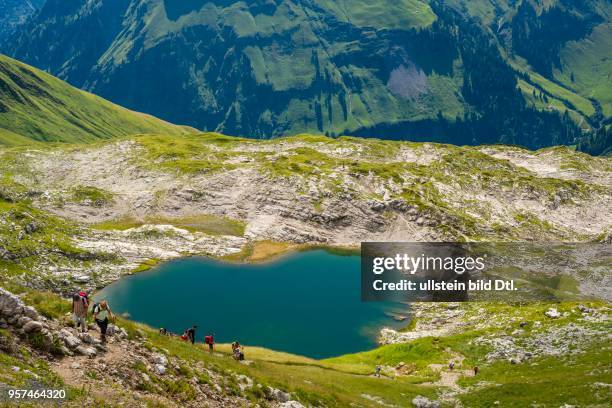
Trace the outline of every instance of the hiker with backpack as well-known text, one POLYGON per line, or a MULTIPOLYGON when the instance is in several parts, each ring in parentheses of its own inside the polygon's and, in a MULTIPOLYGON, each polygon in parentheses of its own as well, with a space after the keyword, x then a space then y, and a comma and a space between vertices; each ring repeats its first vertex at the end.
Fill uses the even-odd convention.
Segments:
POLYGON ((210 334, 210 335, 205 336, 205 345, 206 343, 209 347, 209 352, 211 353, 213 352, 214 342, 214 334, 210 334))
POLYGON ((381 365, 376 365, 375 370, 375 375, 378 379, 379 378, 381 377, 381 373, 382 369, 381 365))
POLYGON ((73 318, 75 322, 77 330, 80 328, 83 333, 87 331, 87 314, 89 306, 87 295, 84 291, 73 295, 72 302, 72 308, 73 318))
POLYGON ((232 355, 235 360, 239 361, 243 361, 244 359, 244 355, 243 348, 240 344, 240 343, 236 341, 232 343, 232 355))
POLYGON ((106 336, 109 320, 114 319, 114 315, 111 310, 106 300, 103 300, 98 303, 94 304, 93 309, 93 313, 94 319, 96 323, 100 329, 101 334, 100 339, 103 345, 106 344, 106 336))
POLYGON ((192 327, 186 330, 184 334, 188 335, 187 336, 187 338, 193 345, 195 342, 195 340, 196 330, 198 326, 197 325, 193 325, 192 327))

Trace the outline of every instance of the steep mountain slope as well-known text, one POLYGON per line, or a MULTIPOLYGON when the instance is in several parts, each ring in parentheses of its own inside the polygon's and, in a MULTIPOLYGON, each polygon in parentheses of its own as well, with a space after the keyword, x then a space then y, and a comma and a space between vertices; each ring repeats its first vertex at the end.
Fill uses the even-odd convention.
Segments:
POLYGON ((604 116, 612 115, 612 97, 609 84, 612 78, 612 21, 612 3, 604 0, 579 1, 573 0, 551 0, 513 1, 503 0, 462 2, 455 0, 448 1, 465 13, 476 17, 494 33, 514 63, 535 76, 532 80, 543 87, 549 97, 557 97, 563 100, 563 95, 554 89, 554 85, 537 79, 538 74, 564 88, 566 94, 577 109, 588 115, 593 115, 592 109, 601 109, 604 116), (589 99, 593 100, 594 106, 589 106, 589 99), (577 96, 586 99, 581 101, 577 96))
POLYGON ((24 22, 38 10, 41 8, 45 0, 0 0, 0 41, 2 41, 10 36, 15 28, 24 22))
MULTIPOLYGON (((50 0, 32 22, 2 47, 8 54, 51 72, 77 86, 93 92, 129 108, 145 111, 173 122, 250 137, 269 137, 306 131, 333 134, 352 134, 399 139, 448 141, 458 144, 505 142, 536 148, 553 144, 573 144, 581 134, 576 123, 587 129, 594 111, 590 102, 580 96, 583 109, 551 94, 555 110, 534 99, 530 85, 521 82, 494 42, 494 34, 483 24, 471 19, 460 10, 420 0, 387 1, 259 0, 250 2, 193 0, 179 3, 161 0, 103 1, 71 1, 50 0)), ((564 88, 570 99, 579 96, 564 88)))
POLYGON ((77 89, 39 70, 16 61, 0 54, 0 144, 24 144, 33 140, 43 141, 82 142, 139 133, 154 133, 161 132, 172 136, 189 132, 189 128, 173 125, 148 115, 131 111, 113 104, 99 97, 77 89))

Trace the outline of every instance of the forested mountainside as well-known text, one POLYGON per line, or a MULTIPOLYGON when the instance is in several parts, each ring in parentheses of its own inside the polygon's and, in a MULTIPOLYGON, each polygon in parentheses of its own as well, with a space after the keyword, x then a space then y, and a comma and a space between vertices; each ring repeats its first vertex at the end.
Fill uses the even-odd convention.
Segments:
POLYGON ((194 130, 186 127, 177 126, 148 115, 122 108, 99 97, 80 90, 46 73, 0 54, 0 145, 28 144, 34 141, 75 142, 86 142, 139 133, 162 133, 172 135, 187 133, 194 130))
POLYGON ((533 148, 556 144, 576 144, 586 130, 599 130, 612 110, 610 95, 610 2, 602 0, 512 1, 398 1, 328 0, 186 1, 151 0, 71 1, 49 0, 38 14, 1 46, 4 52, 121 105, 201 129, 262 138, 308 131, 333 135, 344 134, 471 144, 498 142, 518 144, 533 148))

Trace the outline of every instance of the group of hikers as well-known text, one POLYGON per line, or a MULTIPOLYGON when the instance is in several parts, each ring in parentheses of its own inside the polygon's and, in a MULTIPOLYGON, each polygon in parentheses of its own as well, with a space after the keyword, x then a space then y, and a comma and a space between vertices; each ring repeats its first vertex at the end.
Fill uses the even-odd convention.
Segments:
MULTIPOLYGON (((186 329, 180 337, 181 340, 194 344, 196 337, 197 325, 193 325, 191 328, 186 329)), ((231 344, 232 350, 232 357, 237 360, 240 361, 244 360, 244 352, 242 347, 239 342, 236 341, 231 344)), ((214 349, 215 340, 214 339, 214 333, 210 333, 204 337, 204 342, 208 347, 210 353, 212 353, 214 349)), ((175 334, 163 327, 159 329, 159 333, 163 335, 172 336, 178 336, 175 334)))
MULTIPOLYGON (((72 314, 77 329, 84 333, 88 331, 87 319, 88 315, 90 300, 87 292, 81 291, 74 294, 72 298, 72 314)), ((115 318, 106 300, 101 301, 93 304, 92 309, 93 318, 100 330, 100 340, 103 345, 106 344, 107 339, 106 337, 110 321, 114 321, 115 318)))
MULTIPOLYGON (((80 291, 72 295, 72 314, 75 325, 77 329, 84 333, 88 331, 87 319, 88 317, 90 302, 88 293, 84 291, 80 291)), ((107 342, 107 335, 110 322, 116 319, 106 300, 102 300, 93 304, 92 309, 93 318, 100 331, 100 340, 103 345, 107 342)), ((186 330, 179 338, 184 341, 189 341, 193 344, 195 344, 197 325, 194 325, 186 330)), ((232 357, 238 360, 244 360, 244 354, 242 346, 237 341, 232 343, 232 357)), ((212 354, 214 347, 214 333, 205 336, 204 340, 209 349, 212 354)), ((159 333, 164 335, 177 336, 165 328, 160 328, 159 333)))
MULTIPOLYGON (((90 301, 88 293, 84 291, 80 291, 72 295, 72 314, 76 329, 85 334, 88 330, 87 320, 90 306, 90 301)), ((93 318, 100 331, 100 340, 102 344, 106 344, 108 331, 110 322, 116 319, 106 300, 102 300, 93 304, 92 309, 93 318)), ((188 341, 195 344, 197 325, 195 325, 185 330, 180 339, 184 341, 188 341)), ((239 361, 244 360, 244 354, 243 347, 236 341, 232 343, 232 357, 239 361)), ((211 354, 214 348, 214 332, 205 336, 204 341, 208 347, 211 354)), ((160 328, 159 333, 164 335, 173 336, 178 336, 164 328, 160 328)))

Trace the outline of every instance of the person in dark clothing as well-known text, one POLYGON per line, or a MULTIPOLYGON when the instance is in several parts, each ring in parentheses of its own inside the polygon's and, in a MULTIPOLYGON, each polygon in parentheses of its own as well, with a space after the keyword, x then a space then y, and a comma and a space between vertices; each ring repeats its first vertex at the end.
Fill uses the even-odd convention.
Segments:
POLYGON ((195 338, 197 326, 195 325, 192 326, 192 327, 186 330, 187 336, 188 336, 188 340, 193 344, 195 343, 195 338))

